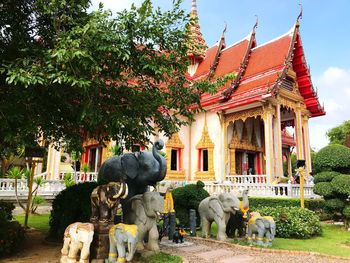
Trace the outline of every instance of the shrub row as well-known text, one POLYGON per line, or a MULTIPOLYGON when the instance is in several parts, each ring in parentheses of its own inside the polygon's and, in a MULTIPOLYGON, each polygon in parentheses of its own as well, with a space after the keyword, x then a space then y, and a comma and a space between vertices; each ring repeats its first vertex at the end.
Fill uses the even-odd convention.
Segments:
POLYGON ((16 221, 10 221, 13 219, 12 212, 15 207, 12 203, 0 202, 0 257, 8 255, 20 247, 24 239, 24 230, 22 226, 16 221))
POLYGON ((91 214, 91 206, 90 199, 91 193, 96 186, 97 188, 97 183, 93 182, 87 182, 74 185, 65 189, 58 194, 53 202, 52 207, 49 224, 50 225, 49 236, 54 239, 62 240, 65 229, 68 225, 74 222, 88 222, 90 218, 91 214))
POLYGON ((276 236, 284 238, 297 238, 304 239, 319 235, 323 232, 321 227, 319 218, 314 212, 307 209, 303 209, 296 207, 282 207, 278 206, 276 207, 261 207, 256 210, 264 216, 272 216, 276 223, 276 236))

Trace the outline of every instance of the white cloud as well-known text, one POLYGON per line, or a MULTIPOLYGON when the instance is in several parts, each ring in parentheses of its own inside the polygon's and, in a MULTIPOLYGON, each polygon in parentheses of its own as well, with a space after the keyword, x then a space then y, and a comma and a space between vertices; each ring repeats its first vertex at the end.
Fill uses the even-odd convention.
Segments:
POLYGON ((326 114, 325 116, 310 119, 310 136, 311 146, 314 148, 319 149, 327 145, 328 141, 325 134, 328 130, 345 121, 350 119, 350 105, 349 101, 350 93, 350 70, 336 67, 330 67, 320 76, 314 78, 314 82, 318 89, 319 102, 324 103, 326 114))

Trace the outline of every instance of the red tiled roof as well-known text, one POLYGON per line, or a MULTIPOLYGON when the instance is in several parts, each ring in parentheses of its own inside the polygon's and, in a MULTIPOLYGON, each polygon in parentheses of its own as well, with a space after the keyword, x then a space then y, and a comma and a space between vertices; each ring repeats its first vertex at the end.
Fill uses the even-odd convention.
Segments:
POLYGON ((195 74, 194 73, 193 79, 198 78, 208 73, 209 73, 210 69, 214 62, 219 46, 217 44, 207 49, 204 60, 200 63, 195 74))
POLYGON ((222 50, 219 62, 216 68, 214 76, 219 77, 220 77, 233 72, 238 72, 240 66, 242 62, 247 51, 248 46, 249 44, 249 40, 245 39, 233 45, 222 50))

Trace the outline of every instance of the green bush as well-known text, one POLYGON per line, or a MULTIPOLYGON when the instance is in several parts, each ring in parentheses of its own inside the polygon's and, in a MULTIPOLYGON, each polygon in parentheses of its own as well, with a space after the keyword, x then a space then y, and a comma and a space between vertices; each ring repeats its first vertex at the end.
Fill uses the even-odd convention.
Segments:
POLYGON ((325 203, 327 208, 332 211, 342 210, 345 206, 344 200, 343 202, 342 200, 338 198, 334 198, 332 199, 327 199, 325 203))
POLYGON ((330 171, 334 171, 342 173, 350 173, 350 148, 346 147, 342 145, 330 145, 323 148, 316 154, 314 163, 317 168, 314 172, 330 171))
POLYGON ((319 218, 315 213, 309 210, 296 207, 278 207, 261 207, 256 210, 262 214, 260 215, 267 216, 272 216, 276 223, 276 236, 284 238, 301 238, 299 239, 311 238, 309 237, 320 235, 322 231, 319 218))
POLYGON ((13 219, 12 212, 15 208, 14 204, 13 203, 9 203, 0 201, 0 224, 5 222, 10 221, 13 219))
POLYGON ((340 173, 332 171, 326 171, 324 172, 323 172, 316 174, 314 178, 314 182, 315 184, 321 182, 329 182, 333 180, 336 176, 340 175, 340 173))
POLYGON ((314 186, 313 190, 315 194, 326 197, 331 197, 333 194, 333 188, 330 182, 321 182, 314 185, 314 186))
POLYGON ((186 227, 188 225, 189 209, 195 209, 197 213, 197 226, 200 222, 198 211, 198 207, 200 202, 204 199, 210 195, 204 188, 204 182, 199 181, 195 184, 190 184, 183 187, 179 187, 173 190, 172 194, 173 196, 174 204, 176 215, 180 222, 180 224, 186 227))
POLYGON ((346 174, 342 174, 334 178, 331 182, 331 184, 335 192, 336 191, 338 193, 343 195, 348 196, 350 195, 350 175, 346 174))
POLYGON ((22 226, 16 221, 12 221, 8 222, 4 222, 0 224, 0 255, 3 256, 9 255, 20 248, 22 243, 23 242, 25 237, 24 234, 24 230, 22 226))
POLYGON ((87 222, 90 220, 91 212, 91 206, 90 199, 91 193, 96 186, 97 188, 97 183, 93 182, 87 182, 74 185, 62 191, 58 194, 53 202, 52 207, 49 224, 50 228, 49 234, 51 238, 62 239, 65 230, 68 225, 75 222, 87 222))
POLYGON ((346 218, 350 219, 350 205, 347 205, 343 210, 343 214, 346 218))

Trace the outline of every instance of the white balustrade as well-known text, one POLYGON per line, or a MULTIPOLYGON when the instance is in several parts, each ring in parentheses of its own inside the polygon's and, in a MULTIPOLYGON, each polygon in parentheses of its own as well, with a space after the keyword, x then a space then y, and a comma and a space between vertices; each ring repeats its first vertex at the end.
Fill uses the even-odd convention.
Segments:
POLYGON ((97 181, 97 177, 98 173, 96 172, 75 172, 77 173, 71 172, 64 172, 60 173, 60 180, 63 180, 65 175, 66 174, 70 174, 74 177, 75 177, 76 182, 92 182, 97 181))
POLYGON ((256 183, 266 184, 267 182, 267 176, 265 175, 228 175, 227 177, 226 175, 226 180, 236 184, 244 184, 249 183, 258 184, 256 183))

